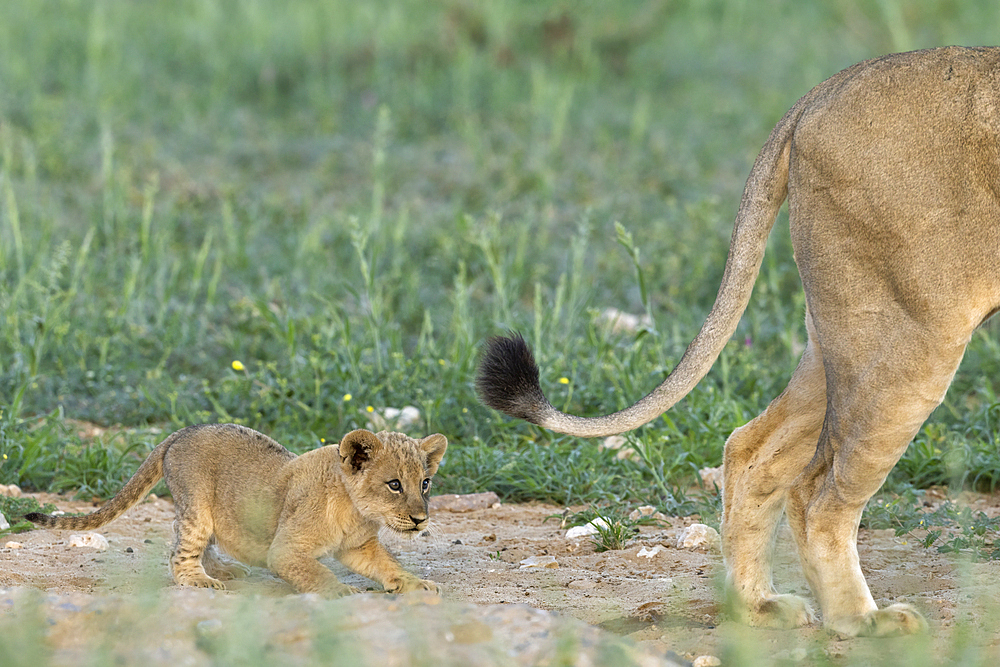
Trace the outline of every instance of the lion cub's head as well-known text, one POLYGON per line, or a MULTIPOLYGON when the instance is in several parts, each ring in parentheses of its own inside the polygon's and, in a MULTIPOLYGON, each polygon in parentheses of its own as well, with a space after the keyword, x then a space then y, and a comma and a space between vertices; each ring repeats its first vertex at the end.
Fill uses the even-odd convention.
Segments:
POLYGON ((339 446, 343 476, 348 492, 361 515, 397 532, 414 534, 425 529, 429 520, 428 503, 431 480, 447 448, 447 440, 442 434, 434 434, 418 440, 401 433, 383 431, 376 434, 360 428, 345 435, 339 446))

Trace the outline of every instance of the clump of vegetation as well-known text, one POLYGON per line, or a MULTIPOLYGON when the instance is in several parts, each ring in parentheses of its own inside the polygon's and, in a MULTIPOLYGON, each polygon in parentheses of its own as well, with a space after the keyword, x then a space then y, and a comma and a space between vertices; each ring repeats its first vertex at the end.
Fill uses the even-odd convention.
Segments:
POLYGON ((598 515, 592 523, 598 532, 591 540, 597 552, 623 549, 627 544, 638 532, 634 522, 624 515, 609 515, 604 516, 598 515))
POLYGON ((0 535, 24 532, 34 528, 33 524, 21 518, 27 513, 34 512, 50 513, 56 510, 56 506, 49 503, 42 505, 34 497, 15 497, 0 495, 0 513, 5 517, 10 525, 8 529, 0 531, 0 535))
POLYGON ((862 521, 863 526, 876 529, 893 529, 897 537, 908 535, 926 548, 935 547, 939 553, 963 553, 975 560, 1000 560, 1000 544, 997 540, 997 532, 1000 527, 1000 517, 991 517, 982 511, 975 511, 967 505, 961 505, 953 500, 945 500, 932 509, 924 509, 920 493, 909 488, 906 492, 893 496, 880 495, 867 505, 862 521))

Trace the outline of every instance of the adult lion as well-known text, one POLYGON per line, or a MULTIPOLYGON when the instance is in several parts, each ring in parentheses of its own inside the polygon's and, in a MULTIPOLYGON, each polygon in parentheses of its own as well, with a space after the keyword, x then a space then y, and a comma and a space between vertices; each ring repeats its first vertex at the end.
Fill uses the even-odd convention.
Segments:
POLYGON ((828 629, 847 635, 885 635, 914 632, 927 626, 919 612, 904 603, 878 610, 862 574, 855 540, 862 511, 932 410, 942 401, 974 330, 1000 308, 1000 48, 949 47, 892 55, 863 62, 836 74, 800 99, 775 127, 751 170, 737 215, 721 288, 705 323, 672 373, 650 394, 618 413, 593 419, 570 416, 555 410, 541 393, 535 361, 521 338, 494 338, 488 344, 476 381, 482 401, 492 407, 556 431, 589 438, 631 430, 659 416, 687 393, 705 375, 736 328, 749 299, 774 219, 786 196, 789 202, 791 238, 806 297, 808 344, 786 390, 763 413, 731 434, 724 451, 723 549, 730 590, 742 617, 751 624, 787 628, 810 623, 816 617, 804 598, 776 593, 772 583, 772 544, 783 509, 787 512, 803 567, 828 629))

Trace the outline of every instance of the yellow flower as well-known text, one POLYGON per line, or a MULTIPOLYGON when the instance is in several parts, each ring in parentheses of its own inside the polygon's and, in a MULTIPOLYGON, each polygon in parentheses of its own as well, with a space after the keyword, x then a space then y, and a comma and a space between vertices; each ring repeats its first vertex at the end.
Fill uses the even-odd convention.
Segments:
POLYGON ((352 394, 348 393, 344 394, 343 399, 344 402, 348 402, 352 400, 352 394))
POLYGON ((462 409, 462 413, 468 413, 468 408, 464 407, 462 409))
POLYGON ((565 377, 562 377, 557 381, 561 384, 565 384, 563 385, 569 384, 569 379, 565 377))
POLYGON ((369 413, 373 413, 374 411, 374 407, 370 405, 369 404, 366 408, 366 411, 369 413))
POLYGON ((324 444, 325 444, 326 441, 325 438, 320 438, 320 442, 324 444))
POLYGON ((238 372, 243 371, 245 368, 243 364, 240 360, 234 360, 232 363, 232 369, 238 372))

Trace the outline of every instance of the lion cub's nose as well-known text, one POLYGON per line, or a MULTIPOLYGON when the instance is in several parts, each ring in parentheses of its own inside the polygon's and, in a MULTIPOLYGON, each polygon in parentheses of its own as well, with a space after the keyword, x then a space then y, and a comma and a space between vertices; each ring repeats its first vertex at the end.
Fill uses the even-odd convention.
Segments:
POLYGON ((416 516, 411 515, 410 518, 412 522, 413 522, 415 526, 419 526, 427 521, 428 517, 425 513, 424 515, 416 516))

